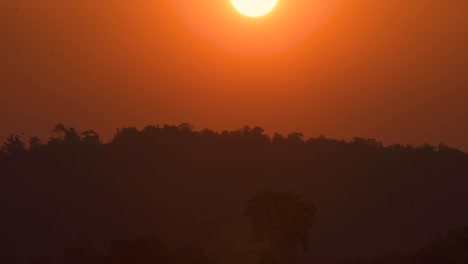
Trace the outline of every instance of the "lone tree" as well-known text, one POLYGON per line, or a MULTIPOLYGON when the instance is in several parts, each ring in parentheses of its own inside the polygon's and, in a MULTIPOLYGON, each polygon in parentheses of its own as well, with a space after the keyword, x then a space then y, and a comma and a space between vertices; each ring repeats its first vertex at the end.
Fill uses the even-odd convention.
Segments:
POLYGON ((248 201, 245 216, 251 218, 252 224, 251 234, 253 243, 260 263, 269 263, 273 264, 281 262, 289 253, 299 247, 307 251, 310 231, 313 226, 313 220, 316 210, 310 201, 304 201, 300 195, 290 192, 263 191, 256 194, 248 201))

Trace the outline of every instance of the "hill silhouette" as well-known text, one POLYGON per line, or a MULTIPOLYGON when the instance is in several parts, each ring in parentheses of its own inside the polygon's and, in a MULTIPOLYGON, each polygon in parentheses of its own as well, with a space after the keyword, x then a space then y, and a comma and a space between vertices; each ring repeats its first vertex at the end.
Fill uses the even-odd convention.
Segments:
MULTIPOLYGON (((53 129, 53 135, 46 143, 33 136, 26 145, 21 137, 14 135, 7 139, 0 152, 0 208, 2 212, 0 230, 0 262, 9 263, 62 263, 72 245, 81 244, 98 259, 109 262, 109 249, 119 243, 131 246, 151 237, 147 234, 157 234, 152 243, 168 256, 176 252, 193 252, 200 259, 207 259, 204 252, 216 263, 249 263, 252 253, 249 244, 249 221, 243 214, 246 203, 252 195, 263 190, 293 191, 314 202, 317 212, 308 252, 298 255, 296 263, 331 263, 338 260, 363 258, 370 259, 392 252, 410 254, 445 232, 468 225, 468 197, 465 190, 468 185, 468 154, 442 144, 438 146, 385 145, 374 139, 356 138, 349 142, 322 137, 305 139, 301 133, 267 136, 261 127, 245 127, 239 130, 218 132, 207 129, 196 131, 190 124, 155 126, 148 126, 141 130, 131 127, 118 129, 113 139, 106 143, 101 142, 98 133, 92 130, 81 132, 60 124, 53 129), (186 245, 196 245, 195 249, 186 245)), ((204 260, 198 263, 211 263, 204 260)))

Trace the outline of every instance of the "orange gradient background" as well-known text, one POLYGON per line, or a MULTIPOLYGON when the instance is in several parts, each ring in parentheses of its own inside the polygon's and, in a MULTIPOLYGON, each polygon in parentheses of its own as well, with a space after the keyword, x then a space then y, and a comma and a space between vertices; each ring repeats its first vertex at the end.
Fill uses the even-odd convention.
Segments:
POLYGON ((220 49, 236 53, 250 55, 263 55, 285 50, 294 46, 311 34, 328 18, 337 6, 339 0, 316 0, 312 1, 292 0, 280 0, 272 11, 264 16, 252 18, 241 15, 234 7, 230 0, 223 1, 217 0, 201 0, 197 1, 175 0, 170 0, 173 8, 181 19, 187 26, 220 49))
MULTIPOLYGON (((101 133, 104 139, 110 139, 117 127, 156 124, 190 122, 198 129, 206 127, 218 130, 239 128, 247 124, 262 126, 268 133, 302 131, 307 136, 317 136, 321 134, 338 139, 358 136, 378 138, 387 144, 399 142, 417 144, 443 142, 468 151, 468 24, 467 19, 468 1, 404 0, 342 0, 334 6, 325 4, 314 9, 309 6, 312 1, 282 0, 272 13, 257 22, 247 19, 231 7, 230 1, 185 1, 188 6, 178 7, 176 0, 157 1, 147 0, 120 1, 106 0, 2 0, 0 7, 0 140, 12 133, 25 133, 24 140, 35 134, 45 138, 57 122, 83 130, 91 128, 101 133)), ((314 3, 332 3, 322 0, 314 3)))

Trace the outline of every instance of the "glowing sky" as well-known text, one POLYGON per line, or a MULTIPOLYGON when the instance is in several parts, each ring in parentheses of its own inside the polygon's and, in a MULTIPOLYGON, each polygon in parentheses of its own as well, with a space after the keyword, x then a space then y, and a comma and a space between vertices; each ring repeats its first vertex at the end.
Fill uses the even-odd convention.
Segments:
POLYGON ((12 133, 25 133, 25 140, 32 135, 47 136, 54 124, 59 122, 82 129, 92 128, 109 138, 117 127, 170 123, 191 122, 196 128, 235 129, 247 124, 263 126, 268 133, 302 131, 308 136, 324 135, 331 137, 348 139, 356 135, 380 139, 387 143, 445 143, 468 150, 468 10, 468 1, 412 0, 342 0, 334 6, 322 6, 318 9, 302 8, 300 4, 313 1, 289 0, 290 5, 279 2, 274 14, 254 24, 236 12, 229 3, 206 5, 211 0, 187 1, 200 3, 194 13, 174 6, 176 0, 159 1, 139 0, 127 1, 95 0, 2 0, 0 7, 0 139, 12 133))

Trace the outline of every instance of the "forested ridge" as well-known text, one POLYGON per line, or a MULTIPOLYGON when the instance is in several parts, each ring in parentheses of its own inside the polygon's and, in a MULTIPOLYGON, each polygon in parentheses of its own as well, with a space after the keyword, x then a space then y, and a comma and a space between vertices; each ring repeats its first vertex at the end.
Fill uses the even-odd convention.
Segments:
POLYGON ((245 127, 239 130, 218 132, 207 129, 196 131, 190 124, 149 126, 141 130, 130 127, 118 129, 112 140, 104 144, 95 130, 79 131, 60 124, 53 129, 51 138, 43 141, 35 136, 29 140, 13 135, 7 139, 0 152, 0 187, 2 218, 0 228, 0 260, 9 263, 126 263, 115 260, 115 252, 126 252, 121 248, 141 248, 148 243, 163 253, 152 258, 164 256, 160 263, 252 263, 255 259, 251 241, 251 223, 244 213, 247 201, 258 192, 268 190, 294 192, 313 202, 316 212, 307 252, 296 249, 290 257, 296 263, 356 263, 393 263, 467 263, 448 260, 449 256, 429 255, 447 246, 455 234, 464 234, 457 245, 461 252, 468 252, 463 228, 468 226, 468 155, 454 148, 441 144, 437 146, 384 145, 376 139, 357 138, 347 141, 322 137, 305 139, 301 133, 268 136, 260 127, 245 127))

